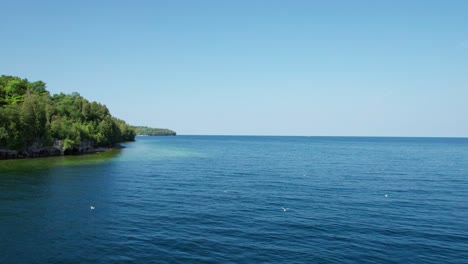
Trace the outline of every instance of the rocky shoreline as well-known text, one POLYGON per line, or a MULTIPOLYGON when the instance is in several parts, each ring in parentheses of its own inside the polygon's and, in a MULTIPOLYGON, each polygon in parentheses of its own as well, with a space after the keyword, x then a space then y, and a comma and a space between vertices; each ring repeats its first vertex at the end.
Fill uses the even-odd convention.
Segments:
POLYGON ((0 160, 12 159, 35 158, 70 155, 77 155, 95 153, 111 149, 113 148, 98 147, 94 147, 93 142, 89 141, 85 141, 81 142, 79 146, 76 146, 70 149, 64 149, 64 144, 63 140, 56 140, 53 146, 42 146, 35 144, 23 150, 17 151, 19 150, 0 149, 0 160))

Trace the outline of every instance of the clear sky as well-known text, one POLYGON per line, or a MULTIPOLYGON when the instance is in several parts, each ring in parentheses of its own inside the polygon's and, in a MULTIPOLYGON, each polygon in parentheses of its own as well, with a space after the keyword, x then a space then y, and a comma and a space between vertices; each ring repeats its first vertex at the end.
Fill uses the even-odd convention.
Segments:
POLYGON ((114 115, 132 124, 169 128, 183 134, 278 135, 423 136, 468 136, 468 1, 370 1, 298 1, 250 0, 176 1, 40 1, 2 0, 1 4, 0 43, 0 74, 16 75, 33 81, 44 80, 52 93, 77 91, 87 99, 104 103, 114 115))

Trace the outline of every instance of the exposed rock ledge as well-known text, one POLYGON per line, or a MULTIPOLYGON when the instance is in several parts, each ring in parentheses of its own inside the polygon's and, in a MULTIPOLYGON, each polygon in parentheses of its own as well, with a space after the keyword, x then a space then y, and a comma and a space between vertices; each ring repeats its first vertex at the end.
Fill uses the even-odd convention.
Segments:
POLYGON ((78 155, 83 154, 94 153, 102 151, 109 149, 110 148, 102 148, 104 147, 95 148, 92 141, 82 141, 79 146, 74 147, 71 149, 64 150, 64 144, 63 140, 56 140, 53 146, 42 146, 39 144, 35 144, 25 149, 20 151, 5 149, 0 149, 0 160, 11 159, 29 158, 48 157, 52 156, 73 155, 78 155))

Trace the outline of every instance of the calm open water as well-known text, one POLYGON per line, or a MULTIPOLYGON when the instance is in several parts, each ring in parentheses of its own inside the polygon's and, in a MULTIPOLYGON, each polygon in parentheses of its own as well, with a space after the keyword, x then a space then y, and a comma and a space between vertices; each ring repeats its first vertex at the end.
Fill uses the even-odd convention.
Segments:
POLYGON ((136 142, 127 144, 125 149, 92 155, 26 160, 0 161, 0 263, 468 263, 468 139, 416 138, 292 137, 178 136, 174 137, 138 137, 136 142))

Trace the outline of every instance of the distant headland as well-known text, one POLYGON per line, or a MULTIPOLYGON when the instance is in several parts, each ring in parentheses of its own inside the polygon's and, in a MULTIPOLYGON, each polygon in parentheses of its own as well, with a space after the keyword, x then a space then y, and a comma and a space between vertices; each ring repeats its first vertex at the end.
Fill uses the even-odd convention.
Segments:
POLYGON ((136 135, 160 136, 175 136, 176 132, 168 129, 154 128, 143 126, 131 126, 124 121, 112 116, 106 106, 97 102, 91 102, 84 98, 78 93, 65 94, 61 93, 52 95, 46 89, 46 84, 41 81, 32 82, 15 76, 0 75, 0 159, 30 158, 91 153, 118 147, 121 142, 134 141, 136 135))
POLYGON ((153 128, 145 126, 133 126, 133 127, 135 130, 137 135, 142 136, 176 136, 176 132, 168 129, 158 128, 153 128))

